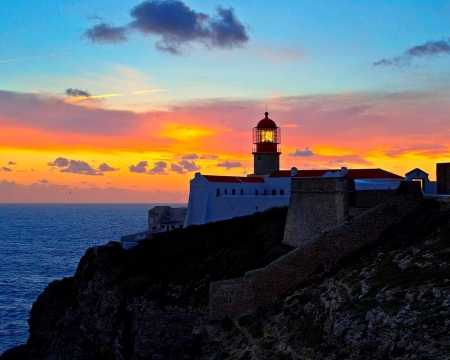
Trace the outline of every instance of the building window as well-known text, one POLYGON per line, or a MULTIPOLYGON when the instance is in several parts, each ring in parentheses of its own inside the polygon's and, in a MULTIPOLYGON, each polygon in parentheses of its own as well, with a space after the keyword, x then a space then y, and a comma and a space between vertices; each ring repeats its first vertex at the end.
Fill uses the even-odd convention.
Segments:
POLYGON ((244 190, 242 188, 240 191, 240 195, 243 195, 244 194, 244 190))
POLYGON ((261 156, 258 156, 258 160, 261 160, 261 156))
POLYGON ((226 196, 227 192, 227 189, 224 189, 224 193, 226 196))
POLYGON ((255 195, 258 195, 258 189, 255 189, 255 195))
POLYGON ((267 189, 264 190, 264 195, 267 195, 267 189))
POLYGON ((276 191, 274 188, 272 191, 272 195, 276 195, 276 191))
POLYGON ((235 195, 235 189, 232 189, 232 195, 235 195))
POLYGON ((284 195, 284 189, 281 189, 280 191, 280 195, 284 195))
POLYGON ((216 195, 217 197, 220 196, 220 189, 216 189, 216 195))

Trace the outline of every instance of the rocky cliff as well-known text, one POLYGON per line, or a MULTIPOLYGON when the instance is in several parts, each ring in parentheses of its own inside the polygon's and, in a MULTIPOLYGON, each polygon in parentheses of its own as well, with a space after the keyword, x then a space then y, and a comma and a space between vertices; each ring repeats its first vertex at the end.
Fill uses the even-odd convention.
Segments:
POLYGON ((275 301, 251 314, 235 319, 208 321, 208 288, 212 281, 242 277, 246 271, 265 266, 291 249, 281 244, 287 209, 275 209, 268 212, 169 233, 128 251, 113 243, 89 249, 81 260, 74 277, 52 282, 34 303, 30 316, 30 337, 26 345, 4 354, 2 359, 23 357, 29 359, 362 359, 447 359, 450 353, 450 212, 440 210, 436 202, 424 201, 420 208, 399 223, 387 229, 375 243, 347 256, 334 267, 319 269, 315 277, 278 297, 275 301))

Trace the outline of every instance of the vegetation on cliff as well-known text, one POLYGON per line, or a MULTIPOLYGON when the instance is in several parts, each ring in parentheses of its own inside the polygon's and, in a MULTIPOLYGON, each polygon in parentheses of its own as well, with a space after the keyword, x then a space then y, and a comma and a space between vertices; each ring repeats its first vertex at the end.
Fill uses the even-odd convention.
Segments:
POLYGON ((292 289, 267 306, 241 318, 210 322, 207 318, 208 285, 212 281, 243 276, 246 271, 264 266, 291 249, 281 244, 286 214, 286 208, 168 233, 128 251, 123 251, 117 243, 90 249, 81 260, 74 277, 51 283, 34 303, 30 318, 30 338, 26 347, 21 349, 29 359, 283 359, 445 359, 450 353, 450 260, 450 211, 442 211, 436 202, 424 201, 422 205, 400 223, 386 229, 378 241, 343 259, 332 268, 324 269, 315 278, 292 289))

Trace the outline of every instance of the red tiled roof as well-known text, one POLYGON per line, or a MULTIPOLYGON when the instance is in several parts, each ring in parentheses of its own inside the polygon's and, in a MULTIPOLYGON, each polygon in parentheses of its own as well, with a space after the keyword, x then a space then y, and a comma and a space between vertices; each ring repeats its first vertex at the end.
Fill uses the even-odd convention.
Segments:
POLYGON ((403 177, 395 174, 381 169, 350 169, 344 177, 344 178, 355 179, 395 179, 402 180, 405 178, 403 177))
POLYGON ((212 182, 217 182, 236 183, 241 183, 241 182, 237 177, 233 176, 228 176, 210 175, 202 175, 207 181, 212 182))
POLYGON ((239 180, 245 183, 264 183, 264 179, 260 177, 238 177, 239 180))

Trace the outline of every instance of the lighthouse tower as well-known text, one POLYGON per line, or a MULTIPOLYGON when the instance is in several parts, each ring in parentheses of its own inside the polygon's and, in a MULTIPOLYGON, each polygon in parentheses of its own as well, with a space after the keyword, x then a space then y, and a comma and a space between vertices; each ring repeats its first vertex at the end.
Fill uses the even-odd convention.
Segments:
POLYGON ((260 120, 255 128, 253 128, 253 143, 256 144, 256 149, 253 149, 254 161, 254 175, 269 175, 273 172, 279 170, 279 158, 281 153, 277 146, 281 140, 281 131, 274 121, 268 118, 268 113, 266 110, 264 119, 260 120))

